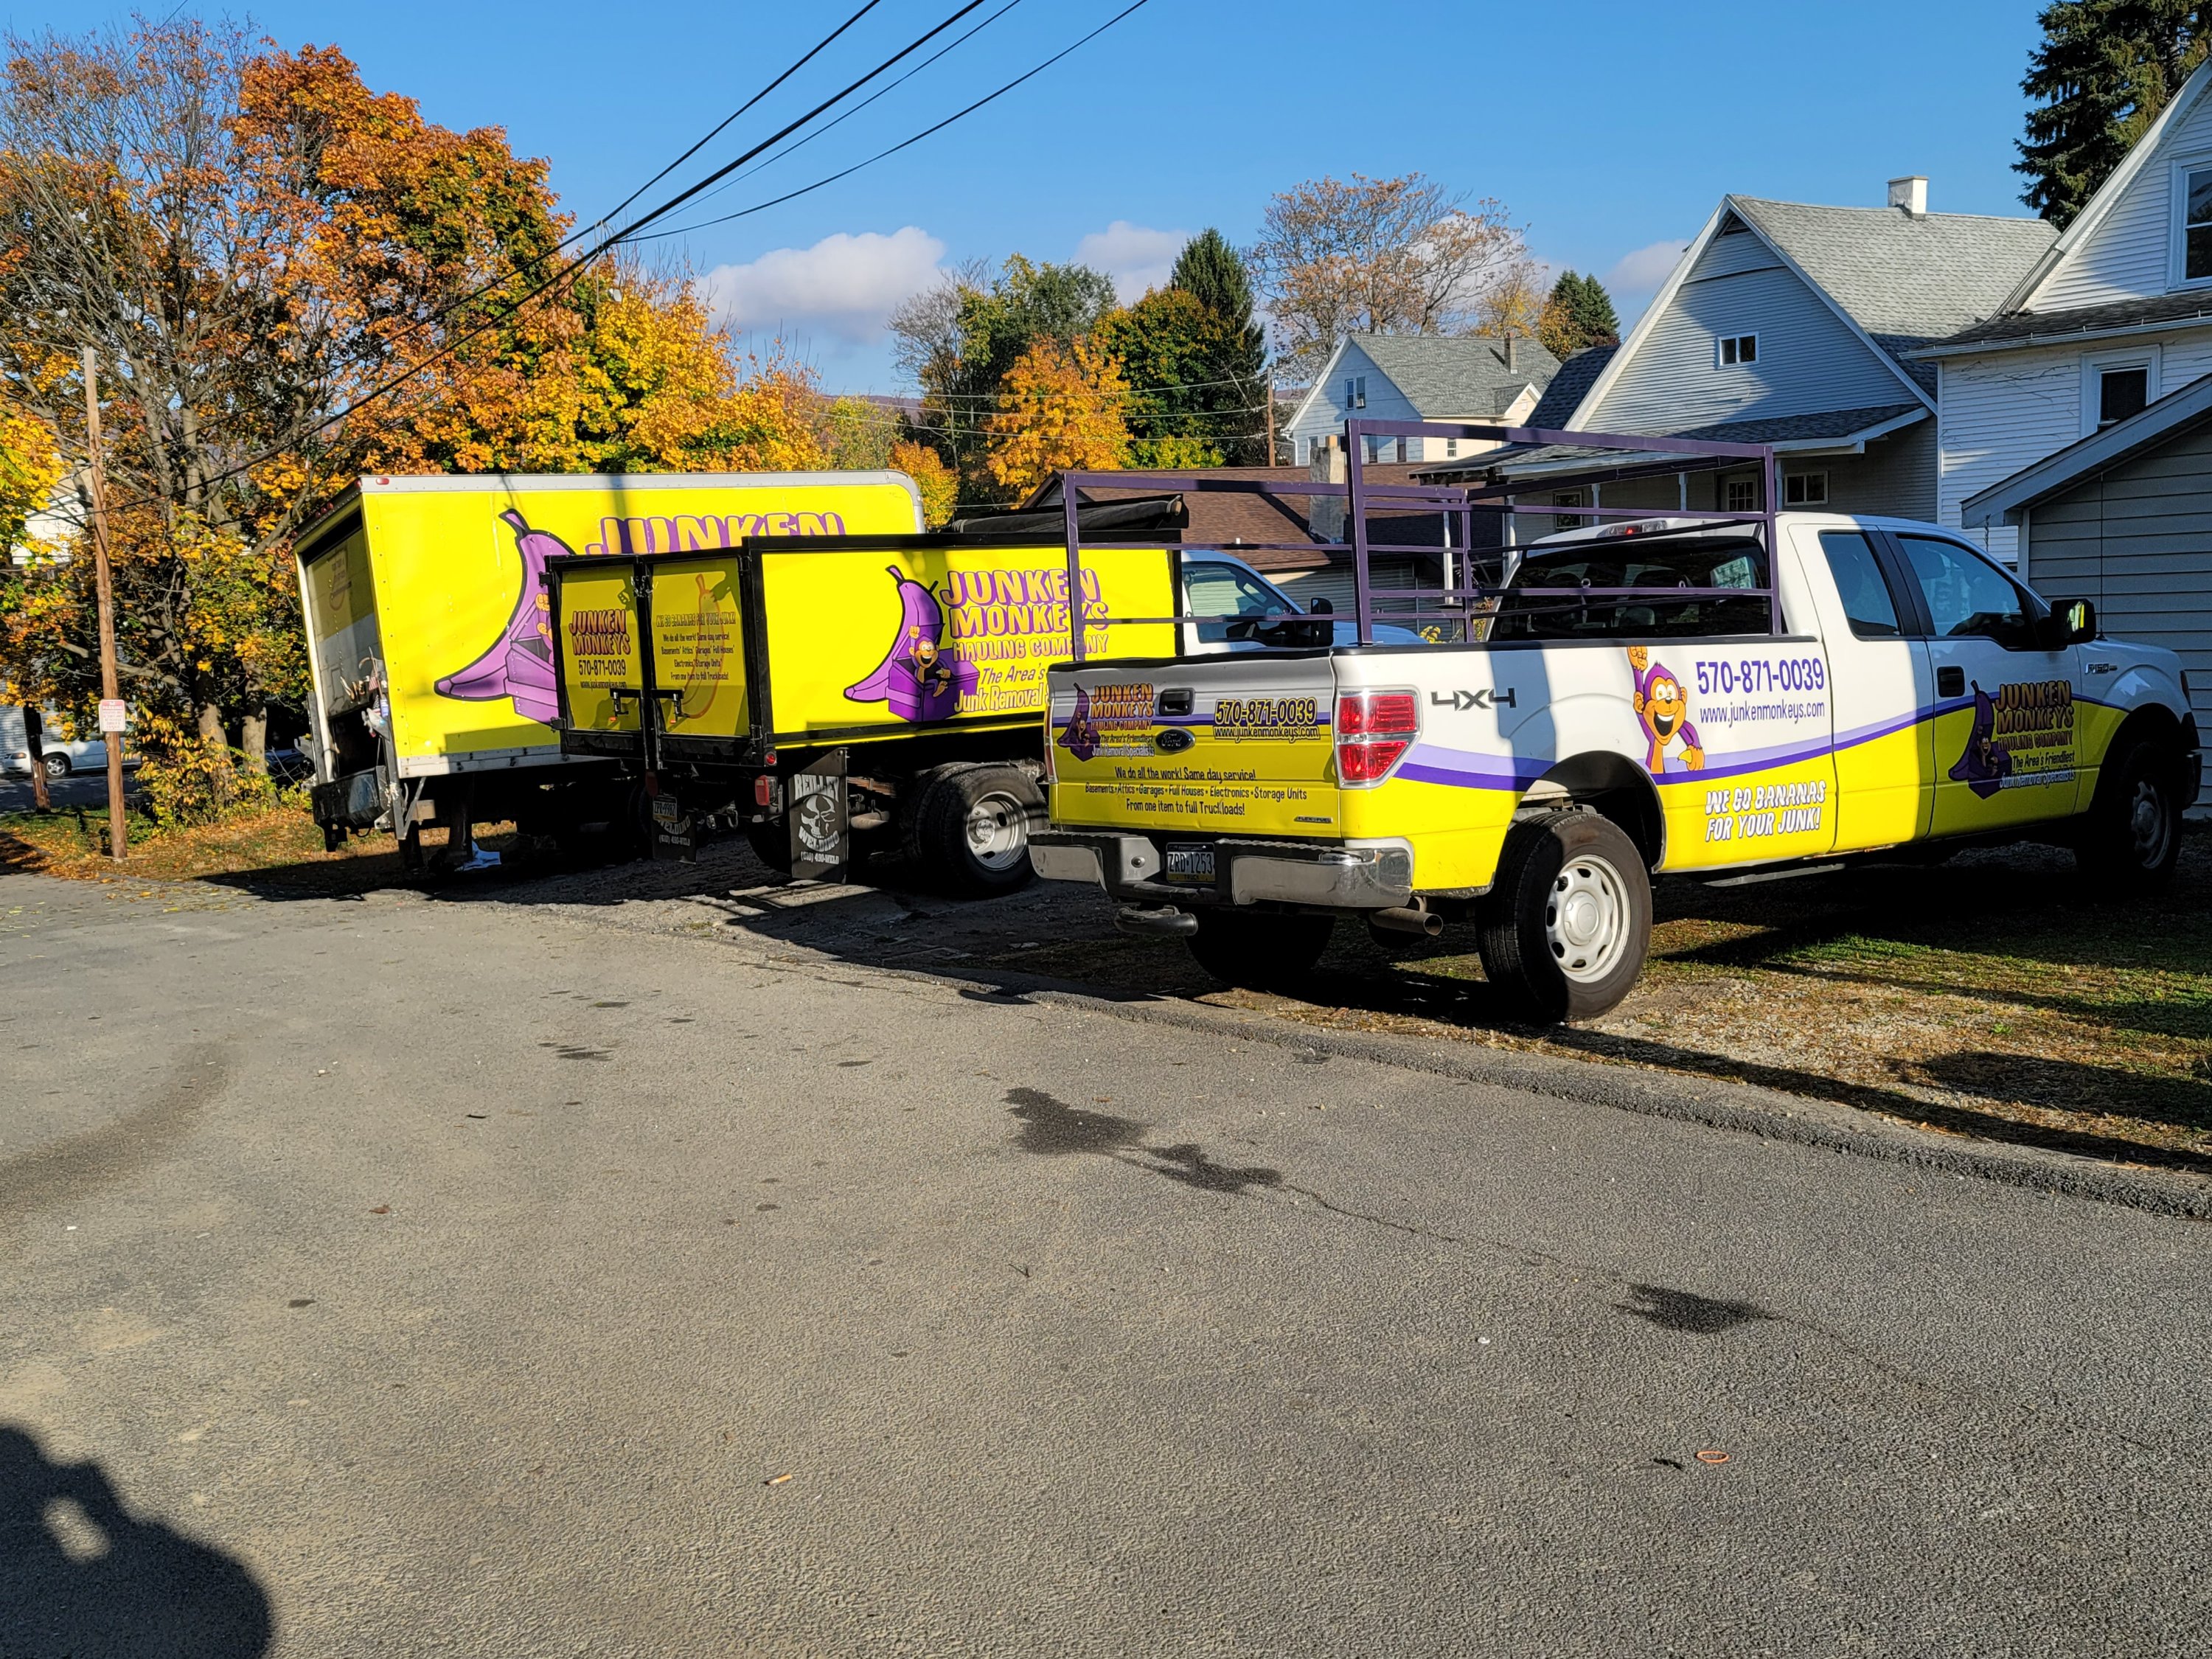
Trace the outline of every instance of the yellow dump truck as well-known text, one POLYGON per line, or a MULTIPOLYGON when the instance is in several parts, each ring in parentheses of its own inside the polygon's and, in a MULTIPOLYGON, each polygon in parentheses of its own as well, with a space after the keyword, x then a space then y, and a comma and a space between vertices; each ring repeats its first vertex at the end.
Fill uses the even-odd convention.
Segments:
POLYGON ((565 753, 558 732, 552 621, 544 574, 549 561, 569 557, 619 561, 674 551, 726 550, 758 534, 805 541, 921 530, 920 496, 903 474, 879 471, 732 475, 365 477, 300 539, 297 555, 311 673, 315 815, 332 848, 350 833, 381 830, 397 836, 410 863, 419 860, 422 829, 445 826, 450 847, 467 849, 471 823, 507 820, 562 840, 611 831, 619 843, 642 814, 637 781, 606 760, 565 753))
POLYGON ((550 559, 558 726, 564 751, 574 759, 617 762, 647 789, 653 851, 681 859, 714 830, 741 830, 769 864, 807 876, 842 871, 858 851, 896 847, 963 891, 1000 891, 1028 880, 1030 823, 1042 812, 1039 732, 1047 665, 1070 654, 1071 622, 1079 617, 1090 654, 1175 651, 1186 570, 1170 536, 1094 547, 1072 594, 1064 546, 1029 534, 749 536, 738 547, 550 559))

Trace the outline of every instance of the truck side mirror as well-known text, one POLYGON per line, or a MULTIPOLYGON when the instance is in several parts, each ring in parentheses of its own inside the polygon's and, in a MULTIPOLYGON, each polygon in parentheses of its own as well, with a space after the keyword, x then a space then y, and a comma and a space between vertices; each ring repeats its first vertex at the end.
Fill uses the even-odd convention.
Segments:
POLYGON ((2097 638, 2098 630, 2094 605, 2085 599, 2056 600, 2043 630, 2052 649, 2089 641, 2097 638))
POLYGON ((1315 598, 1309 608, 1309 614, 1318 616, 1329 616, 1334 614, 1334 607, 1332 603, 1326 596, 1315 598))

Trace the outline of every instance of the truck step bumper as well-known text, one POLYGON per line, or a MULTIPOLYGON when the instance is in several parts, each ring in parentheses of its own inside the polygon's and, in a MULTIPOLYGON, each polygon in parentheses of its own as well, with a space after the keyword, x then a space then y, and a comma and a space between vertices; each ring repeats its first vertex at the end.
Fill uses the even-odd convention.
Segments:
POLYGON ((1413 868, 1410 851, 1398 847, 1348 847, 1285 842, 1215 841, 1215 879, 1209 884, 1162 880, 1161 848, 1148 836, 1113 832, 1052 830, 1032 836, 1030 845, 1032 866, 1040 878, 1092 883, 1122 901, 1192 905, 1277 903, 1331 909, 1383 910, 1406 906, 1411 898, 1413 868))

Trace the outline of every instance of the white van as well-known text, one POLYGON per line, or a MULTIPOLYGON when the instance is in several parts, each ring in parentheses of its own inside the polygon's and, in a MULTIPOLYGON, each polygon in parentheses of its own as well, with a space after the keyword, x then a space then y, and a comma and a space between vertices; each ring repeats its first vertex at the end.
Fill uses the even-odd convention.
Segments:
MULTIPOLYGON (((43 714, 41 747, 44 767, 49 779, 60 779, 79 771, 99 772, 106 768, 106 742, 96 732, 88 738, 64 736, 75 728, 68 719, 50 708, 43 714)), ((8 773, 28 777, 32 769, 23 708, 14 705, 0 706, 0 765, 8 773)), ((137 768, 140 758, 130 750, 127 741, 124 763, 126 769, 137 768)))

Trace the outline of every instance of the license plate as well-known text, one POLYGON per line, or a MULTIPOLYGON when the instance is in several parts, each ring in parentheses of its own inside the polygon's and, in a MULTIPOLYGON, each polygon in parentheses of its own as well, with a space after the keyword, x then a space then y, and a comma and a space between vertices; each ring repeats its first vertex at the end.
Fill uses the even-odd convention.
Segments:
POLYGON ((1165 850, 1164 874, 1168 881, 1175 882, 1210 883, 1215 879, 1215 848, 1211 845, 1170 845, 1165 850))

